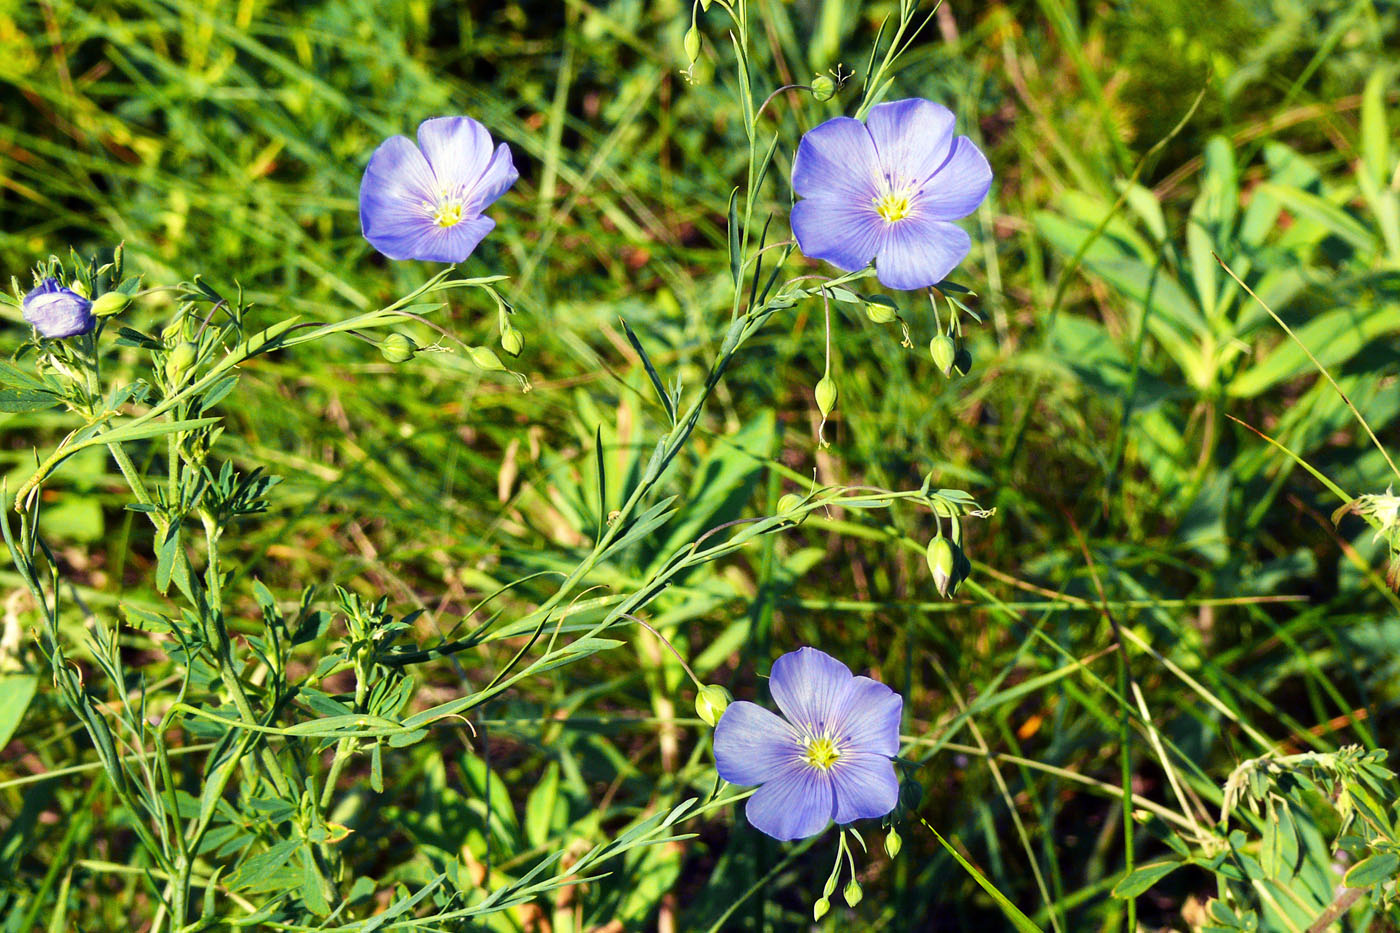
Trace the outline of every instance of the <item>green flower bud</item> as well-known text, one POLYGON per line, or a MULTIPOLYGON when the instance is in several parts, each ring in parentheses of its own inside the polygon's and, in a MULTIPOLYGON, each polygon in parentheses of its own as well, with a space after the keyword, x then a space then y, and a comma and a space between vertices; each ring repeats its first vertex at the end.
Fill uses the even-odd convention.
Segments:
POLYGON ((132 300, 131 296, 121 292, 108 292, 99 297, 92 303, 91 312, 98 318, 110 317, 121 313, 128 308, 132 300))
POLYGON ((958 352, 956 345, 951 337, 945 333, 939 333, 930 342, 929 349, 935 363, 945 376, 950 376, 958 352))
POLYGON ((520 331, 514 327, 508 324, 501 334, 501 343, 502 349, 512 357, 518 357, 523 348, 523 338, 520 331))
POLYGON ((793 493, 782 495, 777 504, 777 513, 780 515, 786 515, 795 511, 801 506, 804 500, 803 497, 793 493))
POLYGON ((823 897, 814 903, 813 911, 814 921, 820 921, 830 909, 830 903, 828 897, 823 897))
POLYGON ((969 351, 965 348, 959 348, 954 360, 953 365, 954 370, 961 376, 965 376, 969 374, 973 364, 973 360, 969 351))
POLYGON ((883 295, 873 295, 866 298, 864 309, 867 316, 873 323, 883 325, 894 321, 897 317, 898 307, 893 300, 883 295))
POLYGON ((824 376, 817 384, 815 388, 815 398, 821 414, 825 417, 833 410, 836 402, 837 394, 836 383, 828 376, 824 376))
POLYGON ((853 877, 844 888, 842 894, 848 906, 854 907, 863 899, 863 891, 861 886, 853 877))
POLYGON ((893 860, 897 857, 902 847, 902 839, 896 828, 891 827, 888 831, 884 841, 884 848, 889 858, 893 860))
POLYGON ((818 75, 812 81, 810 85, 811 92, 814 98, 819 101, 828 101, 834 96, 836 88, 835 83, 832 78, 826 75, 818 75))
POLYGON ((823 891, 823 899, 829 898, 835 893, 838 877, 835 869, 825 883, 823 891))
POLYGON ((732 700, 732 696, 727 689, 718 685, 706 685, 700 689, 696 696, 695 705, 697 715, 711 727, 715 726, 732 700))
POLYGON ((418 348, 414 341, 402 333, 394 332, 386 336, 380 343, 380 348, 383 358, 390 363, 399 364, 406 362, 413 358, 418 348))
POLYGON ((182 379, 185 373, 195 361, 198 353, 198 348, 194 343, 186 341, 179 344, 169 352, 165 364, 165 373, 168 381, 172 384, 178 384, 182 379))
POLYGON ((928 544, 926 558, 936 587, 941 596, 947 597, 956 587, 956 558, 953 546, 941 533, 928 544))
POLYGON ((693 24, 685 34, 683 40, 683 47, 689 63, 693 63, 698 59, 701 47, 701 39, 697 28, 693 24))
POLYGON ((494 351, 486 347, 471 347, 468 352, 473 363, 482 369, 488 371, 504 371, 506 368, 494 351))

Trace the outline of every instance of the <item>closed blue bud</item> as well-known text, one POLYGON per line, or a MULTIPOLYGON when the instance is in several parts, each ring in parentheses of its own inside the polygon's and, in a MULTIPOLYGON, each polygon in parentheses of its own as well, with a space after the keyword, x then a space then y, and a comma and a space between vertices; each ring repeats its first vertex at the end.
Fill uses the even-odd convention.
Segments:
POLYGON ((89 333, 95 326, 96 320, 89 300, 71 289, 61 286, 56 278, 47 278, 23 298, 23 316, 43 337, 51 339, 62 339, 89 333))

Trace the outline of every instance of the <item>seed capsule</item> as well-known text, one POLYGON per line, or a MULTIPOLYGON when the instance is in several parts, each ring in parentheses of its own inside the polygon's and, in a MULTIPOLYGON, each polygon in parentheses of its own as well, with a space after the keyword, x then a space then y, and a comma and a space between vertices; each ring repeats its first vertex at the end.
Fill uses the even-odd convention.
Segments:
POLYGON ((695 705, 698 717, 714 728, 732 700, 732 695, 725 688, 718 685, 705 685, 697 694, 695 705))
POLYGON ((828 376, 824 376, 817 384, 815 388, 815 398, 821 414, 825 417, 834 409, 837 397, 837 388, 833 380, 828 376))
POLYGON ((399 364, 406 362, 414 357, 417 347, 413 340, 404 334, 395 332, 388 335, 381 341, 380 348, 383 358, 390 363, 399 364))
POLYGON ((883 295, 874 295, 866 298, 864 309, 867 316, 873 323, 883 325, 894 321, 897 317, 898 308, 894 301, 883 295))
POLYGON ((117 315, 125 311, 132 301, 131 296, 121 292, 107 292, 92 302, 91 311, 98 319, 117 315))
POLYGON ((523 338, 520 331, 513 326, 507 325, 501 335, 501 343, 502 349, 512 357, 518 357, 523 348, 523 338))
POLYGON ((494 351, 486 347, 471 347, 469 351, 469 355, 475 365, 487 371, 504 371, 506 368, 494 351))
POLYGON ((929 349, 935 363, 945 376, 949 376, 954 366, 958 350, 952 338, 945 333, 939 333, 930 342, 929 349))
POLYGON ((832 78, 826 75, 818 75, 812 81, 810 85, 811 92, 814 98, 819 101, 826 101, 831 99, 834 95, 836 87, 835 83, 832 78))
POLYGON ((172 385, 180 383, 185 373, 196 360, 198 349, 194 343, 186 341, 179 344, 168 355, 165 364, 165 371, 167 379, 172 385))
POLYGON ((697 28, 693 25, 684 35, 683 42, 684 50, 689 63, 694 63, 699 57, 701 46, 701 39, 697 28))
POLYGON ((941 596, 947 597, 955 587, 956 558, 953 545, 940 533, 928 545, 926 557, 936 587, 941 596))

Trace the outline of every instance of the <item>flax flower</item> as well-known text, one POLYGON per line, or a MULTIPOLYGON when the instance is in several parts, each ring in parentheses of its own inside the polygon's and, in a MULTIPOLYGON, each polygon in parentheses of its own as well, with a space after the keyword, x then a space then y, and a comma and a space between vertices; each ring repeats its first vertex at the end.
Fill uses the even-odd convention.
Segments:
POLYGON ((713 743, 718 772, 724 780, 740 785, 761 785, 746 804, 746 817, 755 828, 779 840, 789 841, 817 835, 833 821, 844 825, 857 819, 882 817, 895 807, 899 791, 892 759, 898 753, 902 698, 888 687, 864 676, 854 676, 846 665, 817 649, 806 647, 779 657, 772 667, 770 691, 783 717, 746 700, 730 704, 715 729, 713 743))
POLYGON ((804 255, 825 260, 847 272, 863 269, 874 260, 878 281, 891 289, 912 290, 934 285, 943 280, 970 252, 970 235, 952 222, 973 212, 989 192, 992 174, 986 158, 967 136, 954 136, 954 116, 947 108, 923 99, 906 99, 872 107, 865 122, 842 116, 827 121, 804 134, 793 162, 793 189, 802 199, 792 208, 791 227, 804 255))
POLYGON ((418 129, 418 146, 404 136, 392 136, 375 150, 364 173, 360 191, 360 213, 363 235, 380 252, 394 260, 415 259, 443 262, 464 262, 496 223, 481 213, 510 187, 518 177, 508 145, 502 143, 493 150, 491 137, 483 125, 468 117, 441 117, 424 121, 418 129))

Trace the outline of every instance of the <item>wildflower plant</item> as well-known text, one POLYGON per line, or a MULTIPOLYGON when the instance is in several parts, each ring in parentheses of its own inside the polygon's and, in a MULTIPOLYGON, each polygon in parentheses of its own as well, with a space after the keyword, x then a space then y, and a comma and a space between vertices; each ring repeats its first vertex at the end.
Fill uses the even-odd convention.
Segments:
MULTIPOLYGON (((765 110, 784 101, 776 90, 760 104, 747 4, 697 4, 684 48, 691 67, 702 54, 706 15, 727 17, 749 154, 729 202, 725 235, 730 259, 713 347, 699 385, 687 386, 624 320, 621 329, 648 376, 657 428, 626 471, 613 471, 602 439, 617 426, 594 425, 591 537, 488 593, 456 627, 426 629, 421 608, 399 608, 389 593, 367 598, 352 581, 275 594, 238 546, 285 492, 280 478, 232 453, 222 425, 251 366, 272 356, 342 352, 355 339, 373 344, 389 368, 381 378, 412 381, 404 366, 456 365, 487 381, 510 373, 493 348, 466 344, 435 320, 451 300, 496 315, 501 348, 511 359, 523 351, 506 252, 482 248, 498 221, 485 214, 518 180, 513 151, 472 115, 435 116, 419 124, 416 143, 394 134, 367 156, 358 199, 362 235, 386 259, 447 263, 401 297, 368 310, 295 313, 296 303, 257 307, 240 286, 202 278, 160 285, 130 271, 121 245, 105 260, 48 260, 13 301, 35 332, 0 369, 6 411, 61 410, 67 432, 6 495, 4 540, 33 606, 37 648, 69 713, 84 731, 140 845, 155 929, 190 930, 222 922, 249 927, 345 930, 455 928, 597 879, 612 863, 676 840, 683 821, 718 817, 744 798, 751 827, 780 841, 811 838, 837 822, 837 869, 851 867, 844 900, 854 909, 862 896, 854 859, 862 820, 884 820, 892 858, 910 792, 897 775, 902 696, 814 647, 779 654, 768 683, 783 717, 701 681, 659 619, 688 575, 832 510, 924 511, 939 525, 940 557, 921 588, 950 596, 969 567, 961 552, 963 520, 986 515, 966 491, 936 488, 932 473, 917 490, 812 483, 768 513, 707 527, 703 503, 686 501, 673 477, 724 377, 763 333, 818 308, 825 323, 825 373, 813 392, 823 419, 835 416, 839 389, 831 362, 833 302, 878 310, 880 320, 915 328, 875 286, 929 292, 938 331, 937 299, 969 314, 967 289, 945 280, 968 253, 969 234, 952 223, 980 205, 992 181, 986 160, 942 106, 919 98, 880 104, 917 15, 907 3, 852 101, 831 80, 814 84, 800 106, 831 104, 866 116, 826 121, 800 139, 764 139, 765 110), (661 645, 691 680, 721 781, 707 793, 687 784, 658 790, 659 805, 596 845, 507 853, 507 877, 459 856, 455 843, 433 873, 379 883, 359 830, 393 805, 378 798, 401 750, 457 730, 477 761, 488 755, 485 709, 520 685, 608 652, 632 652, 647 676, 671 677, 661 645), (120 601, 116 610, 73 600, 64 562, 45 535, 46 503, 77 456, 105 450, 126 485, 124 509, 147 527, 154 602, 120 601), (509 647, 510 655, 487 680, 462 679, 458 696, 418 694, 418 670, 509 647), (173 675, 152 683, 121 646, 131 632, 168 659, 173 675), (778 240, 767 205, 792 201, 794 241, 778 240)), ((677 707, 667 698, 657 712, 673 755, 677 707)), ((481 796, 488 827, 500 805, 484 765, 481 796)), ((497 207, 500 223, 525 224, 507 199, 497 207)), ((853 350, 849 365, 879 367, 853 350)))

